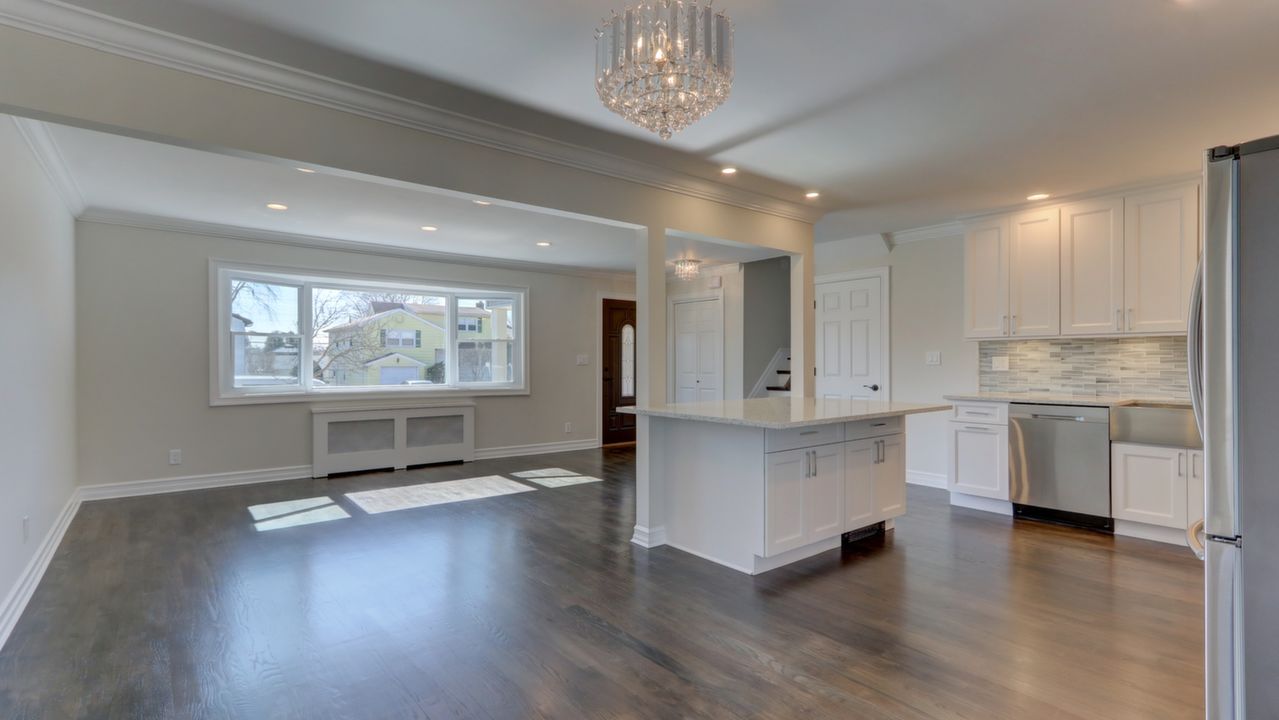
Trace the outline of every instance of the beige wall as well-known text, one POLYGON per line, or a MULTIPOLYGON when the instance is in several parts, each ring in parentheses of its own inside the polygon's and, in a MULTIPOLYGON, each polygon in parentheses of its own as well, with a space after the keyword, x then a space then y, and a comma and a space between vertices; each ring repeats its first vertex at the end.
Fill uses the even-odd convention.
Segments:
POLYGON ((476 447, 487 448, 594 439, 596 426, 596 306, 599 292, 634 292, 630 281, 465 266, 83 222, 77 225, 77 309, 79 321, 80 455, 82 483, 94 484, 308 465, 311 460, 311 423, 308 403, 209 407, 208 267, 209 258, 439 280, 469 281, 529 288, 529 396, 477 398, 476 447), (167 465, 168 449, 182 449, 184 464, 177 467, 167 465), (575 365, 578 353, 591 357, 589 366, 575 365), (566 421, 574 425, 572 434, 562 432, 566 421))
POLYGON ((76 339, 73 220, 11 119, 0 115, 0 307, 4 308, 5 333, 0 341, 0 374, 4 387, 0 407, 0 561, 0 599, 7 597, 75 489, 76 468, 75 373, 76 339), (23 537, 23 516, 29 517, 29 533, 23 537))
MULTIPOLYGON (((892 400, 912 402, 941 401, 943 394, 976 390, 978 371, 978 344, 963 339, 963 237, 956 237, 902 244, 885 253, 878 237, 817 244, 815 255, 822 273, 836 273, 871 267, 890 267, 891 303, 891 343, 892 400), (926 351, 941 351, 941 366, 925 366, 926 351)), ((908 471, 917 479, 943 480, 947 470, 945 413, 908 417, 908 471)))

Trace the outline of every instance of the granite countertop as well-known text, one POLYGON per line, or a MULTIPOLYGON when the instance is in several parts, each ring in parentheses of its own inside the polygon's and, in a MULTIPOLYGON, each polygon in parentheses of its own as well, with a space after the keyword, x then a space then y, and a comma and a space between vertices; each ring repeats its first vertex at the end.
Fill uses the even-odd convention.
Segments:
POLYGON ((851 400, 820 399, 795 397, 771 397, 754 399, 691 403, 666 404, 637 407, 618 408, 618 412, 647 416, 701 421, 769 429, 784 429, 949 410, 951 405, 851 400))
POLYGON ((1102 407, 1111 408, 1129 406, 1136 404, 1155 404, 1187 409, 1191 408, 1191 401, 1184 399, 1172 398, 1118 397, 1106 397, 1060 394, 1016 393, 976 393, 946 395, 945 400, 956 401, 1005 402, 1016 403, 1033 403, 1055 405, 1068 405, 1102 407))

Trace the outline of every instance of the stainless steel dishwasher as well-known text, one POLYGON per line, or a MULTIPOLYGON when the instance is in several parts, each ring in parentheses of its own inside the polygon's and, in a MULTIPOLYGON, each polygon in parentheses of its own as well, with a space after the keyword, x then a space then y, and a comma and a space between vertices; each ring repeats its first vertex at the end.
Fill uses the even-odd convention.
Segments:
POLYGON ((1012 403, 1009 409, 1010 496, 1015 516, 1113 532, 1111 512, 1109 408, 1104 407, 1028 404, 1012 403))

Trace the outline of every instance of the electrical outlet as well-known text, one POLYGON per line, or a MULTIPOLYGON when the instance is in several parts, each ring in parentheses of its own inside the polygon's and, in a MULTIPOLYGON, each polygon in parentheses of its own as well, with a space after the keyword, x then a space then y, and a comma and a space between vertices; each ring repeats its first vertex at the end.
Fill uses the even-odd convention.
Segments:
POLYGON ((168 457, 168 461, 170 465, 178 465, 182 464, 182 451, 179 449, 170 449, 168 457))
POLYGON ((23 542, 25 543, 29 540, 30 528, 30 520, 29 516, 23 516, 22 521, 22 534, 23 542))
POLYGON ((573 430, 572 422, 567 422, 564 426, 564 430, 565 434, 572 434, 573 430))
POLYGON ((926 353, 925 364, 931 366, 937 366, 941 365, 941 351, 927 351, 926 353))
POLYGON ((1007 372, 1010 368, 1008 356, 992 356, 992 370, 999 372, 1007 372))

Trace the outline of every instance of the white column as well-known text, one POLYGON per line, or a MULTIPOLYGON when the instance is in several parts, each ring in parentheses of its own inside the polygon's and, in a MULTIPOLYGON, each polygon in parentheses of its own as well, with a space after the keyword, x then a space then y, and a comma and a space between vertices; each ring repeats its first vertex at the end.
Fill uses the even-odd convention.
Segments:
MULTIPOLYGON (((664 403, 667 383, 666 350, 666 236, 664 226, 656 225, 639 234, 636 252, 637 333, 636 373, 638 402, 641 406, 664 403)), ((637 419, 636 486, 636 522, 632 542, 645 547, 654 547, 665 543, 665 476, 661 453, 661 421, 642 416, 637 419)))
POLYGON ((791 341, 791 391, 794 396, 815 397, 815 319, 814 256, 811 250, 807 254, 790 256, 791 266, 790 288, 791 292, 790 307, 791 341))

